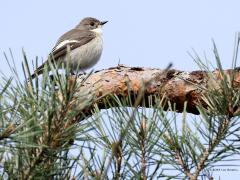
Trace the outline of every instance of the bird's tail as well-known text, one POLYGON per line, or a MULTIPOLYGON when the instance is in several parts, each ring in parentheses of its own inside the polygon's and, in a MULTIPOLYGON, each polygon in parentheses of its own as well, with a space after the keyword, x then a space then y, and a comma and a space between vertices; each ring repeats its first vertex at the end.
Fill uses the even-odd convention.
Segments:
POLYGON ((45 63, 43 64, 37 68, 31 76, 32 79, 36 78, 37 76, 42 74, 44 70, 45 63))

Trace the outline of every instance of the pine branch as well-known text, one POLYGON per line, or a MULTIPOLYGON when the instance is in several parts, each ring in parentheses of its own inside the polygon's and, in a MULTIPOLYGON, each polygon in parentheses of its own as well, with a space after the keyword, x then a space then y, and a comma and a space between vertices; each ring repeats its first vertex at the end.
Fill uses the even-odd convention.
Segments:
MULTIPOLYGON (((151 107, 146 101, 150 95, 155 96, 165 97, 165 99, 176 105, 176 111, 181 113, 184 109, 184 102, 187 101, 186 111, 193 114, 199 114, 198 106, 200 105, 207 110, 209 105, 202 99, 208 90, 221 90, 220 87, 224 77, 220 70, 216 70, 210 73, 206 71, 198 71, 186 72, 173 69, 164 74, 162 69, 152 68, 128 67, 123 65, 119 65, 116 67, 106 69, 93 73, 86 81, 79 90, 80 92, 89 91, 94 93, 96 100, 89 106, 83 110, 85 116, 92 115, 94 106, 97 104, 100 109, 106 109, 111 108, 103 102, 112 96, 116 96, 120 99, 130 96, 134 103, 135 96, 141 91, 142 81, 147 82, 151 79, 151 83, 146 88, 142 101, 145 101, 145 107, 151 107)), ((240 69, 236 68, 223 71, 225 77, 230 79, 234 73, 233 85, 235 89, 240 87, 240 69)), ((240 113, 240 107, 232 107, 232 117, 240 113)), ((159 103, 156 98, 153 105, 159 103)), ((84 117, 80 117, 79 122, 84 117)), ((169 109, 166 105, 165 109, 169 109)))

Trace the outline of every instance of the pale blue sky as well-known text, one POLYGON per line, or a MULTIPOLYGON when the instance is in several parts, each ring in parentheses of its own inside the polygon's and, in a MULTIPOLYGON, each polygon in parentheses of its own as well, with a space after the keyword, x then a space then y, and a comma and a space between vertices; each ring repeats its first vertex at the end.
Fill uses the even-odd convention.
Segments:
MULTIPOLYGON (((8 72, 2 51, 6 51, 11 48, 20 71, 21 69, 20 64, 22 60, 21 49, 23 46, 27 54, 29 59, 33 59, 37 56, 46 58, 58 38, 66 31, 78 24, 83 17, 90 16, 109 21, 104 28, 104 51, 101 60, 94 68, 94 70, 116 66, 119 60, 123 64, 131 66, 141 66, 150 67, 163 68, 172 61, 175 69, 192 71, 198 68, 186 52, 194 48, 203 57, 205 51, 211 61, 212 55, 212 45, 211 38, 215 40, 221 56, 224 68, 231 67, 232 56, 235 33, 240 30, 240 1, 234 0, 194 0, 167 0, 152 0, 146 1, 140 0, 102 1, 92 0, 84 1, 70 0, 66 1, 52 0, 43 0, 39 1, 23 0, 20 1, 9 0, 0 2, 0 61, 1 63, 0 70, 8 74, 8 72)), ((236 173, 240 178, 240 171, 236 173)), ((226 171, 225 175, 231 173, 226 171)))
MULTIPOLYGON (((109 22, 104 28, 104 51, 101 60, 93 69, 99 69, 117 65, 119 59, 124 64, 134 66, 142 66, 164 68, 170 61, 174 63, 174 68, 182 70, 192 70, 198 68, 186 52, 194 48, 201 56, 205 50, 210 60, 212 57, 212 45, 211 38, 215 40, 219 49, 224 67, 230 67, 231 63, 234 38, 234 33, 240 29, 240 2, 231 0, 226 1, 220 0, 213 0, 209 1, 205 0, 193 1, 189 0, 147 1, 136 0, 126 1, 95 1, 91 0, 85 1, 70 0, 66 1, 48 0, 35 1, 25 0, 17 1, 10 0, 6 1, 2 1, 0 7, 0 22, 1 26, 0 41, 0 52, 7 51, 11 47, 18 62, 22 61, 21 49, 23 46, 29 58, 34 60, 35 56, 46 58, 58 38, 66 31, 75 26, 83 17, 90 16, 96 17, 102 20, 109 20, 109 22)), ((3 61, 2 54, 0 60, 3 61)))

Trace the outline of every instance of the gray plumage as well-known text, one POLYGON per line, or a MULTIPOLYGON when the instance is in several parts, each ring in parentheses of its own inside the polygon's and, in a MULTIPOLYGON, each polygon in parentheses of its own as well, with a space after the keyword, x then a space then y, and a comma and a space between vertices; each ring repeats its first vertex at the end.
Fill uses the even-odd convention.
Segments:
POLYGON ((101 56, 102 51, 103 47, 103 42, 102 38, 101 27, 108 21, 101 22, 94 18, 89 17, 83 19, 75 28, 67 32, 60 37, 49 56, 48 60, 44 62, 41 66, 40 65, 30 77, 34 78, 38 75, 43 73, 43 70, 46 63, 49 63, 49 61, 55 61, 56 64, 62 63, 66 66, 67 62, 68 63, 70 70, 73 71, 77 70, 77 66, 79 71, 85 70, 90 68, 97 63, 101 56), (69 57, 66 56, 69 50, 69 57))

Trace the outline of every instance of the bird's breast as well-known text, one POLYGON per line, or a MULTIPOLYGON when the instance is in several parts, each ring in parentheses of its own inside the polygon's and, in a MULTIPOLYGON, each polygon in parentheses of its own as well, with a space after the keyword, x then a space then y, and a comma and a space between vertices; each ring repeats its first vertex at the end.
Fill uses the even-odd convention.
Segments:
POLYGON ((95 38, 86 44, 81 46, 81 47, 75 49, 70 52, 71 61, 69 64, 71 68, 71 69, 76 70, 78 66, 79 70, 85 70, 90 68, 96 64, 99 60, 101 56, 103 48, 103 40, 101 36, 96 36, 95 38))

